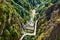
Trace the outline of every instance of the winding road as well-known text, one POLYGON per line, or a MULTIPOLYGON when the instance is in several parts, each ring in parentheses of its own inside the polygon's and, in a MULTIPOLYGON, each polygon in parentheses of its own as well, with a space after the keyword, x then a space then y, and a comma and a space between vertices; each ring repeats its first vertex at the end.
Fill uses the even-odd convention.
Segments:
POLYGON ((36 35, 37 25, 37 21, 39 20, 36 20, 34 28, 34 32, 32 33, 25 33, 24 31, 24 33, 20 39, 20 40, 24 40, 22 39, 27 35, 33 36, 36 35))

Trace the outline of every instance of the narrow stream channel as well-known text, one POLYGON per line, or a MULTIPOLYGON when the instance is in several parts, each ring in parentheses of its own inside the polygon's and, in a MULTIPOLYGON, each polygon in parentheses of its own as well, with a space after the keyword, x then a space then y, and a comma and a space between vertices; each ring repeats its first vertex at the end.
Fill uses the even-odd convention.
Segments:
MULTIPOLYGON (((20 40, 24 40, 22 39, 27 35, 31 35, 29 36, 34 35, 32 36, 36 35, 37 23, 38 20, 37 19, 34 23, 34 18, 36 14, 36 10, 34 9, 33 8, 31 15, 30 21, 27 22, 28 25, 29 23, 29 25, 34 27, 33 31, 34 29, 34 32, 32 33, 23 32, 23 34, 21 38, 20 39, 20 40)), ((26 25, 22 25, 25 27, 26 27, 26 25)), ((30 28, 29 26, 28 29, 30 28)))

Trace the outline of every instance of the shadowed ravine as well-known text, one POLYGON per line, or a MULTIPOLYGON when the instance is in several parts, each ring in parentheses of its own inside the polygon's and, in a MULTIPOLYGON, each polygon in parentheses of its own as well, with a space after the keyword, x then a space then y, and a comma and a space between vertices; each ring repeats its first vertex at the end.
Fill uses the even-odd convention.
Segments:
MULTIPOLYGON (((23 39, 26 35, 35 36, 36 35, 37 25, 38 20, 37 19, 34 23, 34 17, 36 13, 35 14, 35 10, 32 10, 30 21, 29 21, 26 23, 32 27, 29 27, 27 29, 31 28, 30 29, 30 31, 33 27, 33 31, 35 32, 31 33, 23 32, 23 34, 21 38, 20 39, 20 40, 24 40, 23 39)), ((27 27, 24 25, 23 25, 23 26, 27 27)))

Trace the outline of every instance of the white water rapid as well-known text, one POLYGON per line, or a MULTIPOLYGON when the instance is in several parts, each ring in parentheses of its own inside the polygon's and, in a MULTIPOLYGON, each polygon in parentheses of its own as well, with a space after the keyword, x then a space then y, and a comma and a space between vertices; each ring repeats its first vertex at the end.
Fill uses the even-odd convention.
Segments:
MULTIPOLYGON (((30 21, 27 22, 28 25, 29 23, 29 25, 34 27, 33 31, 34 29, 34 32, 32 33, 26 33, 25 31, 20 39, 20 40, 24 40, 22 39, 27 35, 31 35, 29 36, 34 35, 36 35, 37 23, 38 20, 37 19, 34 23, 34 17, 36 14, 36 10, 34 9, 33 8, 31 16, 30 21)), ((27 27, 25 25, 22 26, 27 27)), ((28 29, 30 28, 29 26, 28 29)))

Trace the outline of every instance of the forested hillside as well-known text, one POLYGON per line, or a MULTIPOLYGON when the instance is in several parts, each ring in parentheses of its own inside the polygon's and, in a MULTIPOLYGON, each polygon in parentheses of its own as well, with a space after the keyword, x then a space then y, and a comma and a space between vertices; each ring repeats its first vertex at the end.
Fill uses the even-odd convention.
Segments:
POLYGON ((36 35, 30 36, 32 35, 27 35, 21 40, 60 40, 60 0, 0 0, 0 40, 20 40, 21 36, 22 38, 23 32, 23 31, 27 32, 27 31, 32 33, 34 31, 28 30, 22 26, 28 26, 29 29, 31 25, 32 22, 33 25, 33 27, 32 25, 33 28, 37 19, 37 23, 36 27, 37 25, 36 30, 36 35), (31 22, 30 24, 27 23, 31 22))

